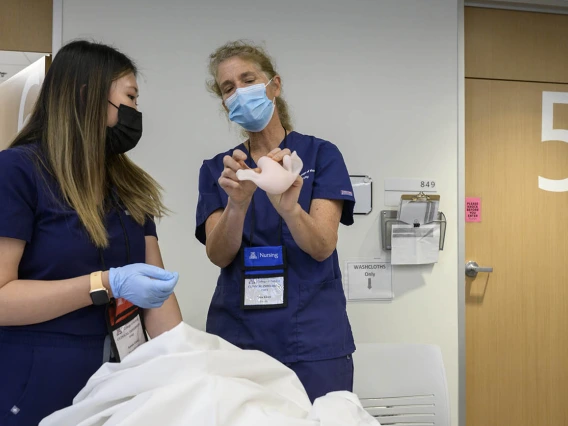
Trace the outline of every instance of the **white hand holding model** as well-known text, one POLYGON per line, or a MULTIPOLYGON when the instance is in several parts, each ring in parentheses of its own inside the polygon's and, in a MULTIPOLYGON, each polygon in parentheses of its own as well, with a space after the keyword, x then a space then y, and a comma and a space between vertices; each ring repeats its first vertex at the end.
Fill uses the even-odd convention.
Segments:
POLYGON ((290 155, 283 156, 283 165, 275 161, 268 157, 264 156, 258 160, 257 164, 262 172, 258 173, 251 169, 239 170, 235 174, 240 181, 249 180, 253 182, 260 188, 269 194, 274 195, 279 195, 285 192, 293 184, 303 167, 303 163, 295 151, 290 155))

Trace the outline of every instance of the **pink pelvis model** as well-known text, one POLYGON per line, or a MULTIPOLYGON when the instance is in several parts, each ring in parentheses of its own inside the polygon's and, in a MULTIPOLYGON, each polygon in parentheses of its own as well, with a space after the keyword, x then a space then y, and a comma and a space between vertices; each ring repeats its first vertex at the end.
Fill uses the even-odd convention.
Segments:
POLYGON ((279 195, 283 193, 294 183, 304 164, 295 151, 290 155, 284 156, 282 165, 268 157, 264 156, 259 159, 257 163, 262 172, 258 173, 251 169, 243 170, 238 170, 236 174, 238 179, 242 181, 247 180, 253 181, 256 185, 267 193, 273 195, 279 195))

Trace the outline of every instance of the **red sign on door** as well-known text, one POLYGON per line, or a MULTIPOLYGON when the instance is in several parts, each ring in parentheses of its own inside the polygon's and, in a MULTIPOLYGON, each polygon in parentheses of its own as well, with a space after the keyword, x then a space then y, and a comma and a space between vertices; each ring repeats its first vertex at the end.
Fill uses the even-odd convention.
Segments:
POLYGON ((472 198, 468 197, 466 200, 466 222, 481 222, 481 198, 472 198))

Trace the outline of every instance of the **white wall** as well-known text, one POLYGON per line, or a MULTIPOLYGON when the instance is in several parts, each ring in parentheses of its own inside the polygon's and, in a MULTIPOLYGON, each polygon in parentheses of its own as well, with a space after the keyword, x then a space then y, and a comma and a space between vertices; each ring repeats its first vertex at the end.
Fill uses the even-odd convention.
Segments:
POLYGON ((395 300, 391 303, 351 303, 348 309, 357 342, 426 342, 441 345, 449 378, 453 424, 458 425, 458 266, 457 219, 458 191, 458 0, 352 0, 333 3, 327 0, 256 1, 252 0, 162 1, 67 0, 63 2, 63 40, 86 36, 115 45, 136 59, 142 70, 140 106, 144 114, 145 135, 132 157, 160 181, 166 189, 166 202, 175 213, 159 224, 159 235, 166 266, 182 273, 178 293, 186 322, 202 329, 218 271, 207 261, 204 249, 194 237, 197 176, 202 160, 238 144, 238 133, 228 125, 219 109, 219 102, 205 91, 207 54, 229 39, 244 38, 265 42, 283 79, 285 97, 290 103, 297 130, 333 141, 342 150, 351 174, 369 174, 374 180, 374 211, 369 217, 357 217, 355 226, 341 229, 339 251, 342 262, 352 258, 381 256, 377 216, 383 207, 383 180, 390 177, 435 177, 449 226, 446 241, 439 263, 432 267, 400 267, 394 271, 395 300))

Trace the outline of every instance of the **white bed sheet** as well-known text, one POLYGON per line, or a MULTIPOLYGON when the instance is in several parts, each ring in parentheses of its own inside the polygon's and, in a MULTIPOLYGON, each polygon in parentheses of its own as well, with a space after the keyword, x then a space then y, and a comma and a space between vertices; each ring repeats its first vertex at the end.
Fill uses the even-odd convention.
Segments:
POLYGON ((378 422, 363 409, 357 397, 349 392, 334 392, 316 400, 312 406, 300 381, 292 371, 274 359, 258 351, 242 350, 215 336, 199 331, 183 323, 140 347, 118 364, 107 363, 96 372, 75 399, 72 406, 55 413, 43 420, 40 426, 205 426, 377 426, 378 422))

